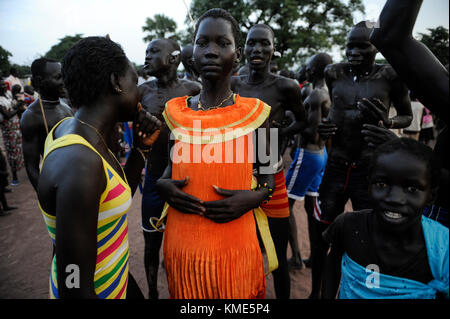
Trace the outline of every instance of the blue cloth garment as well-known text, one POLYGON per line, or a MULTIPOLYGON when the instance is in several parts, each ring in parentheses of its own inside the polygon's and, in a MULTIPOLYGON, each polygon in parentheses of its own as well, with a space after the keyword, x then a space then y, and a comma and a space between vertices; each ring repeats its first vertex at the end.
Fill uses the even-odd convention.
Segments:
POLYGON ((446 298, 449 298, 449 230, 437 222, 422 215, 422 226, 427 250, 428 260, 434 280, 426 284, 409 279, 397 277, 371 272, 354 261, 345 253, 343 256, 341 265, 342 271, 341 283, 339 295, 339 299, 432 299, 436 298, 436 291, 445 294, 446 298), (373 278, 380 279, 372 281, 373 278))

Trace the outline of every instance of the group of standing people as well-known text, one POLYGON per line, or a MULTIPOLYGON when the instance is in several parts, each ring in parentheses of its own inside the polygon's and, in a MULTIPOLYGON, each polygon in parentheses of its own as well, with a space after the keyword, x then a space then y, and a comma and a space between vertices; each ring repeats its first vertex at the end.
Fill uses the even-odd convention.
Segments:
POLYGON ((373 30, 364 22, 355 25, 348 34, 346 54, 349 62, 333 64, 330 55, 320 52, 309 59, 304 70, 306 79, 311 83, 307 93, 296 81, 270 72, 272 57, 275 51, 275 36, 270 26, 258 24, 251 27, 241 51, 239 24, 223 9, 210 9, 197 20, 193 46, 182 50, 174 40, 154 39, 147 47, 144 71, 155 78, 138 86, 138 76, 121 47, 107 37, 87 37, 75 44, 60 63, 44 59, 32 64, 33 84, 41 95, 22 115, 23 148, 28 176, 38 195, 40 209, 54 245, 50 279, 50 296, 56 298, 143 298, 142 293, 129 271, 129 258, 127 214, 144 166, 146 170, 142 200, 142 227, 145 243, 144 263, 150 298, 158 298, 159 251, 163 243, 164 264, 171 298, 264 298, 266 287, 264 263, 258 236, 262 242, 274 280, 276 298, 290 298, 289 266, 286 254, 289 242, 293 251, 292 265, 301 266, 293 208, 295 200, 304 200, 311 248, 312 288, 310 298, 335 298, 340 285, 340 298, 433 298, 437 295, 448 296, 448 228, 444 217, 448 207, 443 195, 448 187, 448 168, 440 169, 435 160, 436 153, 444 160, 442 135, 433 151, 419 142, 399 138, 388 129, 407 128, 413 119, 408 87, 434 113, 447 123, 448 73, 430 53, 409 36, 422 1, 388 0, 381 16, 381 29, 373 30), (124 167, 110 150, 109 139, 117 122, 133 122, 132 146, 124 167), (282 152, 283 139, 299 135, 293 160, 285 179, 282 152), (364 286, 367 265, 376 265, 383 279, 379 288, 364 286), (67 286, 67 268, 72 265, 79 267, 79 288, 67 286), (59 102, 64 85, 76 114, 59 102), (377 49, 383 53, 391 65, 375 65, 377 49), (232 76, 244 56, 247 61, 247 72, 232 76), (182 61, 188 76, 179 79, 176 70, 182 61), (415 60, 424 70, 411 69, 407 59, 415 60), (342 214, 349 199, 355 212, 342 214), (288 126, 283 124, 288 111, 291 119, 288 126), (397 116, 389 117, 390 107, 395 108, 397 116))

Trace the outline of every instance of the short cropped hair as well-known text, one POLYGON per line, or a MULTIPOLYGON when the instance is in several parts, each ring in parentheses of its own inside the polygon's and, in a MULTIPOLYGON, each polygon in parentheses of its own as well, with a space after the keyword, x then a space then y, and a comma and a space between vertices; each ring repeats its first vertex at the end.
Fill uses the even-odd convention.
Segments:
POLYGON ((259 23, 261 24, 256 24, 251 27, 249 31, 251 31, 253 29, 259 28, 263 28, 267 30, 271 33, 272 39, 273 44, 275 41, 275 37, 273 29, 269 26, 265 24, 263 24, 259 23))
POLYGON ((193 34, 194 42, 198 31, 200 24, 204 19, 209 18, 221 18, 228 21, 231 25, 236 47, 239 47, 241 42, 241 33, 240 28, 238 23, 232 15, 227 11, 223 9, 219 8, 214 8, 207 11, 201 15, 196 24, 195 27, 194 36, 193 34))
POLYGON ((42 57, 33 61, 31 65, 31 72, 33 77, 40 76, 44 76, 45 68, 48 62, 49 63, 58 63, 58 61, 56 60, 43 57, 42 57))
POLYGON ((415 157, 426 164, 427 168, 428 176, 430 179, 430 184, 432 188, 439 186, 441 163, 431 148, 420 142, 409 138, 396 138, 382 144, 376 148, 372 156, 369 166, 369 179, 371 178, 376 162, 380 155, 387 154, 397 151, 402 151, 415 157))
POLYGON ((72 105, 77 108, 91 104, 97 100, 100 96, 109 92, 113 89, 110 83, 110 77, 113 73, 121 76, 125 74, 129 64, 128 60, 121 46, 113 41, 106 37, 87 37, 82 39, 69 49, 62 61, 62 72, 64 83, 68 93, 72 105))

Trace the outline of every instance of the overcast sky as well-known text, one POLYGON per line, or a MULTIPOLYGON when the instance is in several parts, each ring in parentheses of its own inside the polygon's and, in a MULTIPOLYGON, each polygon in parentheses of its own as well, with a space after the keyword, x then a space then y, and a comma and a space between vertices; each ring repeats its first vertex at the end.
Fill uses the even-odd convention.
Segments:
MULTIPOLYGON (((12 53, 11 62, 23 65, 30 65, 34 59, 44 54, 64 36, 80 33, 85 36, 102 35, 110 34, 111 39, 121 44, 130 60, 138 64, 143 64, 146 45, 142 39, 144 35, 142 28, 147 17, 151 17, 157 13, 166 15, 172 18, 177 22, 179 29, 184 29, 185 18, 187 12, 184 2, 189 6, 191 0, 55 0, 0 0, 0 46, 12 53)), ((442 25, 449 28, 449 0, 424 0, 414 32, 425 32, 427 28, 432 28, 442 25)), ((377 20, 386 0, 363 0, 366 8, 366 14, 355 17, 355 22, 364 19, 377 20)))

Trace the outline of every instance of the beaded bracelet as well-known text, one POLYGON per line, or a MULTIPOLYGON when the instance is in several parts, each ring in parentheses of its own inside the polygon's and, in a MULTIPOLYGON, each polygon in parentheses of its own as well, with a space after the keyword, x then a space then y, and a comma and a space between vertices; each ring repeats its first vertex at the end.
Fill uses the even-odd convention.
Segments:
POLYGON ((253 190, 256 191, 262 188, 267 188, 269 192, 268 196, 264 199, 262 203, 265 204, 267 204, 269 202, 273 195, 274 191, 274 189, 270 188, 267 183, 265 183, 262 185, 258 183, 257 188, 253 190))

